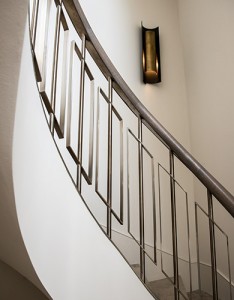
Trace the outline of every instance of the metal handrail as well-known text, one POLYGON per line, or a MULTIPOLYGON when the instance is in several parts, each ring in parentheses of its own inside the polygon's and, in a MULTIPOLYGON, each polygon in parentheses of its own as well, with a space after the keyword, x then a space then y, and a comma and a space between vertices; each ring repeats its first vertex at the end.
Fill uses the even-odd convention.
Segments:
MULTIPOLYGON (((219 201, 230 214, 234 217, 234 197, 179 143, 172 136, 141 103, 127 85, 109 59, 93 32, 78 1, 68 0, 50 0, 43 2, 39 0, 31 0, 31 5, 29 10, 32 51, 36 78, 43 105, 47 112, 47 119, 52 135, 69 173, 79 193, 88 207, 89 195, 86 199, 82 194, 83 180, 92 187, 97 197, 104 205, 106 215, 106 236, 113 241, 112 233, 114 229, 112 222, 112 216, 121 226, 125 225, 129 235, 139 250, 140 268, 139 278, 147 285, 146 270, 146 258, 157 267, 156 222, 155 169, 154 157, 143 143, 143 125, 163 144, 168 151, 169 157, 169 171, 158 162, 158 197, 160 226, 161 266, 161 273, 170 281, 174 288, 174 300, 180 299, 180 294, 187 299, 180 287, 179 261, 177 200, 176 191, 178 186, 185 195, 185 222, 187 226, 187 239, 190 289, 192 293, 192 282, 188 201, 188 194, 175 178, 175 156, 203 183, 207 190, 208 212, 204 214, 208 218, 209 231, 213 294, 214 299, 218 299, 218 285, 216 255, 215 231, 218 227, 214 219, 213 208, 213 195, 219 201), (173 278, 164 270, 162 251, 163 251, 162 218, 161 171, 166 173, 170 181, 170 207, 165 208, 171 215, 171 224, 173 268, 173 278), (130 138, 136 142, 138 155, 138 200, 133 203, 138 205, 139 237, 132 232, 130 212, 131 208, 130 193, 130 176, 135 175, 130 173, 129 152, 130 138), (127 195, 125 205, 127 209, 127 216, 123 217, 124 198, 123 193, 124 178, 123 173, 123 162, 124 158, 123 143, 123 123, 124 119, 115 107, 114 92, 118 94, 120 99, 127 105, 129 113, 137 117, 138 125, 137 134, 127 127, 125 132, 127 136, 127 152, 125 157, 127 162, 127 174, 126 181, 127 195), (146 229, 144 184, 144 153, 151 161, 152 206, 151 210, 153 221, 152 229, 153 237, 153 258, 147 250, 146 229), (100 113, 101 98, 107 108, 106 112, 107 124, 105 131, 107 139, 106 196, 103 196, 99 188, 99 152, 100 142, 99 138, 101 122, 100 113), (119 154, 119 215, 116 211, 112 202, 113 174, 112 164, 115 160, 113 154, 113 121, 114 117, 118 120, 120 137, 118 142, 119 154), (97 99, 94 95, 94 77, 90 68, 86 50, 88 50, 95 64, 105 77, 108 84, 108 95, 99 86, 97 90, 97 99), (65 160, 65 151, 72 159, 76 169, 76 176, 72 175, 65 160), (83 144, 85 140, 89 142, 88 159, 88 169, 83 162, 83 144), (38 56, 36 32, 41 25, 43 29, 40 46, 40 56, 38 56), (54 41, 53 46, 48 46, 50 36, 48 36, 49 24, 53 27, 54 41), (73 76, 74 59, 78 60, 80 75, 73 76), (96 129, 96 160, 93 164, 94 150, 93 144, 95 127, 96 129), (71 131, 74 125, 71 118, 74 114, 77 126, 75 138, 71 131), (84 137, 84 123, 89 120, 89 132, 84 137), (73 80, 76 80, 76 88, 78 85, 79 94, 74 97, 73 80), (90 105, 88 116, 84 111, 86 105, 85 98, 90 105), (87 78, 89 86, 89 99, 86 98, 86 82, 87 78), (94 124, 94 105, 96 99, 96 124, 94 124), (76 33, 69 40, 68 35, 70 29, 76 33), (74 112, 73 104, 78 102, 79 110, 74 112), (43 17, 38 25, 38 9, 43 17), (46 59, 49 54, 49 48, 52 53, 53 60, 46 59), (95 177, 93 182, 93 169, 95 163, 95 177), (74 147, 72 141, 73 137, 77 143, 74 147), (70 54, 66 52, 70 46, 70 54), (69 59, 69 68, 66 67, 69 59), (57 138, 63 142, 58 143, 57 138), (52 18, 50 14, 53 10, 52 18), (48 66, 48 62, 53 65, 48 66)), ((199 290, 201 291, 198 220, 198 208, 204 213, 203 209, 195 203, 195 212, 198 274, 199 290)), ((227 238, 230 296, 231 294, 231 275, 228 240, 228 236, 222 231, 227 238)), ((95 218, 100 226, 105 226, 95 218)))
POLYGON ((156 119, 139 100, 128 86, 112 63, 97 39, 78 1, 68 0, 62 0, 79 34, 85 34, 87 39, 90 43, 88 43, 87 47, 91 55, 97 59, 99 63, 99 65, 106 77, 110 76, 116 84, 116 90, 123 96, 123 100, 138 113, 141 119, 147 123, 153 133, 161 138, 162 140, 179 160, 195 175, 231 215, 234 217, 234 196, 217 180, 180 144, 156 119))

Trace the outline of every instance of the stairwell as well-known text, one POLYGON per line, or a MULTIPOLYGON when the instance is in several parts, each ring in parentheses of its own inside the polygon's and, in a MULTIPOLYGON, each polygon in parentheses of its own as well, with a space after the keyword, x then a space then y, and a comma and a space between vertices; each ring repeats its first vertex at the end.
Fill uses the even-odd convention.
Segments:
POLYGON ((229 237, 214 213, 214 207, 221 202, 225 217, 232 220, 234 197, 178 143, 146 109, 128 87, 106 55, 94 34, 78 2, 49 0, 45 2, 30 1, 29 13, 30 41, 26 33, 17 108, 14 147, 14 176, 17 211, 22 234, 35 268, 54 299, 74 299, 78 295, 83 299, 92 299, 96 293, 100 299, 107 299, 110 292, 114 299, 123 299, 126 291, 128 299, 152 299, 151 295, 156 299, 232 299, 232 285, 229 237), (198 177, 201 186, 205 191, 205 202, 208 208, 199 202, 183 178, 191 182, 198 177), (216 248, 217 235, 224 239, 227 269, 223 275, 218 261, 220 248, 216 248), (87 291, 86 284, 74 285, 74 278, 85 281, 83 274, 92 273, 93 264, 98 272, 91 275, 96 285, 93 290, 87 291), (115 277, 105 279, 97 274, 103 270, 108 274, 116 274, 119 286, 117 294, 113 293, 115 277), (27 69, 30 42, 36 78, 32 78, 32 66, 27 69), (30 103, 24 99, 41 100, 47 123, 43 121, 39 101, 30 103), (228 283, 223 292, 220 286, 220 276, 228 283), (49 249, 49 256, 38 246, 39 241, 49 249), (31 83, 33 90, 25 91, 25 80, 31 83), (127 265, 126 260, 141 281, 136 278, 127 265), (84 220, 81 229, 78 220, 84 220), (33 124, 33 130, 29 130, 29 124, 33 124), (89 231, 90 237, 86 236, 85 231, 89 231), (93 256, 94 243, 97 247, 93 256), (36 159, 40 149, 40 158, 36 159), (204 272, 204 265, 208 271, 204 272))

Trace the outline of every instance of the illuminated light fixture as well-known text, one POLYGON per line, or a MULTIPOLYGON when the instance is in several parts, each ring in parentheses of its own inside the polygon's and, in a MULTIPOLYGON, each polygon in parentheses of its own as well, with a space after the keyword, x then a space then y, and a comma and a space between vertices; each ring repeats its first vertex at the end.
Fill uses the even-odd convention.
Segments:
POLYGON ((143 79, 144 83, 152 83, 150 84, 162 82, 161 81, 161 75, 160 56, 159 35, 159 27, 151 29, 145 28, 141 23, 142 27, 142 47, 143 79))

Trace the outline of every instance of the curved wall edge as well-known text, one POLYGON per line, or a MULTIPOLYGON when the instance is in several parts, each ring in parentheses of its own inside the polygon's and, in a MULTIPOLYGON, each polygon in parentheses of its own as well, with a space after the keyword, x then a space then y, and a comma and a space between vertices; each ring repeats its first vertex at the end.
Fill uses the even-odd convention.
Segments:
POLYGON ((153 299, 123 258, 118 251, 106 237, 96 223, 85 206, 68 175, 52 139, 43 112, 35 80, 31 56, 28 31, 26 29, 23 52, 16 111, 13 147, 13 176, 17 211, 21 230, 27 250, 38 275, 53 299, 59 300, 86 299, 115 300, 126 299, 130 300, 153 299))
MULTIPOLYGON (((12 154, 14 122, 16 102, 22 50, 24 36, 25 26, 27 19, 28 0, 24 0, 20 1, 20 5, 14 0, 2 0, 0 3, 0 35, 1 39, 0 60, 0 146, 0 260, 13 269, 23 276, 24 285, 29 285, 26 281, 27 278, 32 284, 37 294, 36 287, 41 290, 44 294, 48 296, 46 292, 38 278, 32 265, 23 241, 18 222, 15 203, 12 174, 12 154)), ((11 280, 14 287, 14 293, 18 289, 14 284, 14 271, 12 270, 1 277, 0 298, 4 300, 3 291, 6 290, 8 280, 11 280)), ((7 299, 10 299, 11 290, 7 299)))

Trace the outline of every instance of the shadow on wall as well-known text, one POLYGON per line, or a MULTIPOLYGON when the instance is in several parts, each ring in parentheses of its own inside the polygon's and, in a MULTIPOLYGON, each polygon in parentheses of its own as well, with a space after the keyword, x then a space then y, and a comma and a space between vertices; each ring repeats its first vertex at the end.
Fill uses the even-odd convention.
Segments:
POLYGON ((38 300, 48 300, 48 298, 34 285, 19 273, 15 270, 6 264, 4 262, 0 261, 0 299, 5 300, 16 299, 33 300, 31 299, 38 300))

